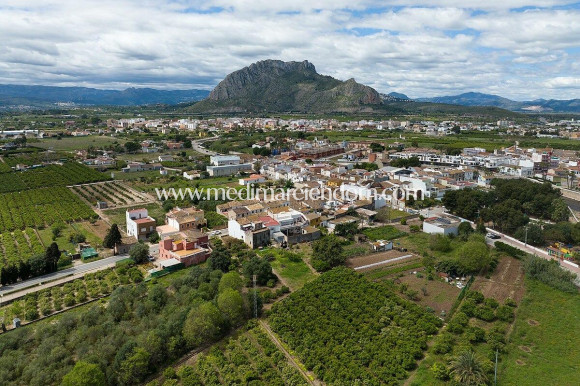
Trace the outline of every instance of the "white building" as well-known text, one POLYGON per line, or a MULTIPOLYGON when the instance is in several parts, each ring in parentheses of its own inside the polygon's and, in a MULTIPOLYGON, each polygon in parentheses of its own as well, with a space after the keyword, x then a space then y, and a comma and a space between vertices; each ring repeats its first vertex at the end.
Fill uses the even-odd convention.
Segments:
POLYGON ((451 234, 458 235, 458 228, 461 220, 455 217, 446 215, 446 216, 428 218, 424 220, 423 225, 423 232, 431 234, 441 234, 446 236, 451 234))
POLYGON ((143 208, 138 208, 140 209, 128 210, 126 212, 126 219, 127 235, 135 237, 139 240, 143 240, 147 238, 155 231, 156 225, 156 220, 151 217, 149 217, 147 209, 143 208))
POLYGON ((210 176, 228 176, 233 175, 239 172, 249 172, 253 170, 253 165, 249 163, 241 164, 239 156, 222 155, 210 156, 211 166, 207 166, 207 170, 210 176))

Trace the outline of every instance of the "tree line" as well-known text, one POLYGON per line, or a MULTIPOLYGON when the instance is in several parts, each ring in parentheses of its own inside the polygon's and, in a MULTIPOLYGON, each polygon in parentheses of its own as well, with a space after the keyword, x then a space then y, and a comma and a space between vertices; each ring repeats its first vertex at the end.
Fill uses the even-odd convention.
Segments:
MULTIPOLYGON (((445 207, 451 212, 461 217, 477 222, 492 223, 495 228, 519 238, 525 238, 525 228, 532 218, 540 221, 567 222, 570 214, 567 204, 561 197, 560 191, 554 188, 548 183, 539 184, 525 179, 494 179, 491 183, 492 188, 489 192, 477 189, 467 189, 450 191, 446 192, 442 200, 445 207)), ((550 234, 554 236, 561 232, 570 234, 569 240, 573 240, 571 235, 572 231, 564 226, 553 227, 550 234)), ((537 245, 544 242, 532 235, 531 240, 538 240, 537 245)), ((528 236, 530 236, 530 231, 528 227, 528 236)), ((536 227, 532 232, 537 231, 536 227)), ((551 227, 546 227, 547 231, 551 227)))

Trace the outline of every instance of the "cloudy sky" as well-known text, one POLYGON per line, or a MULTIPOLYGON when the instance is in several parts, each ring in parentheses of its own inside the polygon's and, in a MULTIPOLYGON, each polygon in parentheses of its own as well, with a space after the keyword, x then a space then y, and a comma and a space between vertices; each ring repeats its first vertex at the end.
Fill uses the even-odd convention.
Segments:
POLYGON ((172 89, 198 88, 211 89, 228 73, 262 59, 310 60, 319 72, 343 79, 354 77, 357 81, 374 87, 380 92, 400 91, 412 97, 446 95, 469 91, 492 93, 519 100, 539 98, 580 98, 580 3, 565 0, 369 0, 358 2, 347 0, 211 0, 0 0, 0 83, 95 87, 120 89, 133 86, 172 89))

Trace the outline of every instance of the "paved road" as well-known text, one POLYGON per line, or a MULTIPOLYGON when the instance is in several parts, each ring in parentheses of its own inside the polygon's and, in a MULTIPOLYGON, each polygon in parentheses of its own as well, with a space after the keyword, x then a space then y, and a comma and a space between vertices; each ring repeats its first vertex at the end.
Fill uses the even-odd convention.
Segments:
POLYGON ((192 142, 192 149, 202 154, 211 155, 216 155, 217 153, 201 146, 204 142, 209 141, 215 140, 219 138, 218 136, 214 137, 213 137, 201 139, 193 141, 192 142))
MULTIPOLYGON (((529 254, 532 254, 545 259, 550 260, 557 260, 548 254, 545 250, 528 245, 518 240, 512 238, 495 230, 492 230, 487 228, 494 233, 501 235, 501 239, 493 240, 486 238, 487 244, 494 245, 498 241, 510 245, 523 251, 529 254)), ((580 276, 580 268, 571 263, 564 261, 559 261, 560 266, 565 269, 580 276)))
MULTIPOLYGON (((114 265, 117 261, 130 257, 127 255, 118 255, 87 263, 77 265, 70 268, 46 275, 38 277, 14 284, 0 287, 0 293, 6 301, 11 294, 22 291, 32 286, 40 286, 45 282, 50 281, 52 282, 70 276, 78 276, 89 272, 102 270, 114 265)), ((42 288, 50 287, 52 283, 48 283, 42 288)))

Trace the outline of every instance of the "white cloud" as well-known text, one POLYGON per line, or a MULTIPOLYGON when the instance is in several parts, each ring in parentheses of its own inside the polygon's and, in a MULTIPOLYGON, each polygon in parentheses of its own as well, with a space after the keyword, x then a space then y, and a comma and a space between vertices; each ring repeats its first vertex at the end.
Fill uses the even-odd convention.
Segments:
POLYGON ((0 0, 0 83, 79 85, 118 88, 141 86, 164 88, 211 88, 228 73, 261 59, 310 60, 320 72, 344 79, 352 77, 383 92, 395 90, 417 97, 472 91, 491 92, 518 99, 576 97, 580 88, 579 84, 555 79, 579 79, 580 22, 578 10, 555 10, 550 7, 572 3, 567 1, 529 0, 481 1, 371 0, 355 3, 345 0, 326 1, 217 0, 211 1, 177 0, 167 1, 142 0, 0 0), (516 11, 510 9, 525 6, 541 6, 547 9, 516 11))

